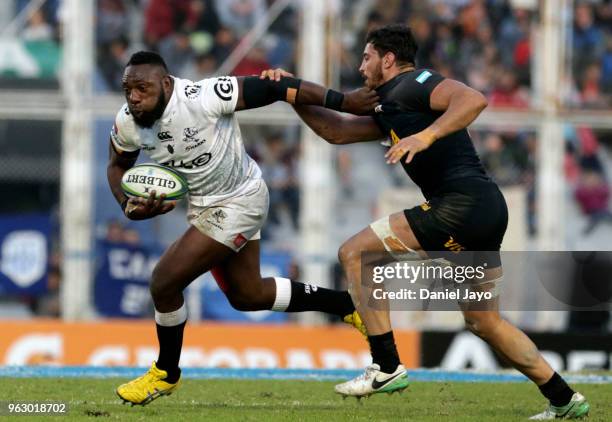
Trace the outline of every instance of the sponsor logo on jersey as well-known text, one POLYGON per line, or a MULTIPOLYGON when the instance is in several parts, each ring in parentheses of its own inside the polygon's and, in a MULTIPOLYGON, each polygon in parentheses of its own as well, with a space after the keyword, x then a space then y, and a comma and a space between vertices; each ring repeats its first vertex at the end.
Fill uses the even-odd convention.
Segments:
POLYGON ((374 110, 376 114, 377 113, 381 113, 383 112, 383 108, 381 104, 380 104, 376 106, 374 110))
POLYGON ((211 213, 207 212, 205 216, 205 222, 214 227, 222 231, 224 230, 222 225, 227 217, 227 215, 222 209, 218 209, 211 213))
POLYGON ((169 131, 162 131, 157 134, 157 137, 162 143, 172 141, 173 139, 173 138, 169 131))
POLYGON ((146 145, 141 146, 142 150, 147 151, 152 151, 156 149, 154 146, 146 145))
POLYGON ((428 71, 424 70, 416 79, 416 81, 421 84, 423 84, 428 78, 432 76, 432 73, 428 71))
POLYGON ((184 129, 183 134, 183 142, 196 142, 201 141, 195 137, 199 134, 199 129, 196 127, 188 127, 184 129))
POLYGON ((170 154, 173 154, 174 152, 174 147, 171 145, 167 145, 167 149, 170 154))
POLYGON ((195 144, 191 145, 185 147, 185 151, 190 151, 197 148, 205 143, 205 140, 201 140, 195 144))
POLYGON ((192 169, 201 167, 207 164, 211 159, 212 154, 207 152, 198 156, 192 160, 182 160, 178 161, 173 159, 169 161, 162 163, 162 165, 174 168, 192 169))
POLYGON ((214 86, 214 92, 221 100, 226 101, 230 101, 232 97, 233 90, 233 86, 231 82, 231 78, 227 77, 219 77, 217 81, 214 86))
POLYGON ((195 85, 189 85, 185 86, 184 92, 186 97, 190 100, 194 100, 195 99, 200 95, 202 88, 202 86, 198 84, 193 84, 195 85))
POLYGON ((221 209, 217 210, 211 215, 217 224, 222 224, 225 219, 227 218, 227 214, 221 209))
POLYGON ((129 116, 130 114, 130 113, 129 109, 127 105, 125 105, 123 109, 124 114, 129 116))
POLYGON ((444 245, 447 249, 453 252, 458 253, 461 251, 466 250, 466 248, 454 240, 452 236, 450 236, 449 239, 444 245))

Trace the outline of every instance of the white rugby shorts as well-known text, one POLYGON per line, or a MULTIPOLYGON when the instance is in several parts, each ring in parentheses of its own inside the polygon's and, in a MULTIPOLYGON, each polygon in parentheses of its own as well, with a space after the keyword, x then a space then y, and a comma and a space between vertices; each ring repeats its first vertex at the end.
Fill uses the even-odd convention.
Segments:
POLYGON ((202 233, 227 246, 237 252, 250 240, 256 240, 260 238, 260 231, 267 217, 269 205, 269 195, 267 187, 262 178, 252 183, 251 187, 237 196, 224 199, 208 206, 200 206, 190 203, 187 215, 188 222, 195 227, 202 233))

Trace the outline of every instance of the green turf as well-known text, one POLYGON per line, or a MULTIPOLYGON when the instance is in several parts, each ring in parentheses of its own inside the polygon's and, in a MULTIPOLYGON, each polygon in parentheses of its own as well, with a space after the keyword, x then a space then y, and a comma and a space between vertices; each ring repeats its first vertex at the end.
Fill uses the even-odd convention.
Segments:
MULTIPOLYGON (((185 422, 194 420, 279 421, 294 421, 309 420, 326 422, 348 420, 379 421, 413 420, 426 421, 480 421, 484 420, 507 421, 525 420, 528 416, 543 410, 545 403, 535 386, 528 383, 497 384, 473 383, 412 383, 402 395, 376 395, 359 403, 350 397, 344 401, 332 392, 333 382, 249 380, 186 380, 180 389, 171 396, 158 399, 146 407, 122 405, 113 390, 124 380, 116 379, 20 379, 0 378, 0 401, 35 401, 50 400, 67 402, 70 408, 67 416, 52 418, 56 420, 97 420, 144 421, 159 420, 185 422)), ((586 395, 591 404, 590 421, 612 421, 612 385, 576 385, 578 391, 586 395)), ((18 421, 43 420, 43 417, 20 417, 11 418, 18 421)))

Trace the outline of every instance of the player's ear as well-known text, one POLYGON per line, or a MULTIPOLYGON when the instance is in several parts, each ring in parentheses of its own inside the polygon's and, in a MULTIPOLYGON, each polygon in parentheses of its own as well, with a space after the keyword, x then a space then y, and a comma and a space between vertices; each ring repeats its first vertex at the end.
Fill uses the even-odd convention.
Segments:
POLYGON ((387 52, 383 57, 383 66, 386 70, 390 68, 395 64, 396 60, 395 54, 392 52, 387 52))
POLYGON ((170 75, 168 74, 167 74, 163 76, 162 81, 162 85, 165 91, 170 91, 172 87, 172 80, 170 75))

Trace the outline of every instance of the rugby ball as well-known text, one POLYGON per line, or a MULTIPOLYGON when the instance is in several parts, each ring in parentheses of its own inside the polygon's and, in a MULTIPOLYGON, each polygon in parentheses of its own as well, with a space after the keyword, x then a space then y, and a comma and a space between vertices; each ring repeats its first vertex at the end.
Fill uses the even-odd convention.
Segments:
POLYGON ((157 196, 162 194, 166 194, 166 200, 176 200, 182 198, 188 191, 187 182, 183 176, 170 168, 155 164, 148 163, 134 166, 125 172, 122 178, 121 187, 125 194, 130 197, 138 197, 149 198, 150 192, 155 191, 157 196))

